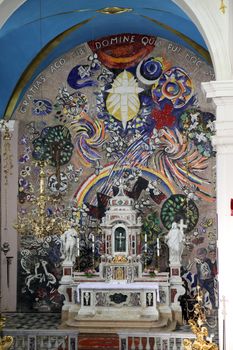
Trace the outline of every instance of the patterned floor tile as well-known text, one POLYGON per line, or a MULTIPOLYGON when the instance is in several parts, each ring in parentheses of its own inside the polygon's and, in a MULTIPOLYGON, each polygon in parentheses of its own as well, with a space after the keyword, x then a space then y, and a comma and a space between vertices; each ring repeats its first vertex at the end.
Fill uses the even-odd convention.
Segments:
POLYGON ((19 328, 28 329, 57 329, 61 323, 61 314, 55 314, 29 313, 4 313, 4 317, 6 317, 6 328, 14 328, 21 329, 19 328))

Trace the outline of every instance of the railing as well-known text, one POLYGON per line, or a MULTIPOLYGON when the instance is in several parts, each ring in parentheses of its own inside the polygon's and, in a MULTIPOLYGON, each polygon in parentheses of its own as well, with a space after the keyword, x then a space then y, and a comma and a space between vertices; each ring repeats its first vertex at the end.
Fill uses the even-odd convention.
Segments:
MULTIPOLYGON (((37 329, 30 330, 16 329, 4 329, 4 335, 8 335, 13 336, 14 342, 10 350, 78 350, 78 332, 75 330, 61 330, 53 329, 47 330, 37 329)), ((119 350, 183 350, 183 339, 187 338, 191 339, 195 338, 194 334, 189 332, 181 333, 176 332, 166 333, 157 333, 157 334, 150 332, 131 332, 123 331, 119 333, 119 350)))
POLYGON ((13 336, 14 342, 10 350, 78 350, 78 332, 71 330, 62 330, 52 329, 48 330, 36 329, 31 330, 15 329, 4 329, 4 335, 8 335, 13 336))
POLYGON ((119 334, 119 350, 183 350, 183 339, 187 338, 192 339, 196 336, 192 333, 161 333, 156 334, 154 333, 132 333, 128 334, 123 332, 119 334))

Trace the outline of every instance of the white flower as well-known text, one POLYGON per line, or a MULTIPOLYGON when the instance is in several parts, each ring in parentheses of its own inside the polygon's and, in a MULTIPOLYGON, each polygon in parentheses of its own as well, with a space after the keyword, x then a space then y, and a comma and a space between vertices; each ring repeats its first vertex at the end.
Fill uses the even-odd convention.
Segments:
POLYGON ((92 56, 91 54, 88 58, 88 60, 91 61, 91 67, 94 68, 95 68, 95 67, 100 65, 100 60, 99 62, 98 57, 96 53, 92 56))
POLYGON ((193 123, 198 122, 198 120, 199 112, 194 113, 196 114, 191 114, 191 122, 193 123))
POLYGON ((194 122, 194 123, 190 125, 189 130, 193 130, 194 129, 198 126, 198 122, 194 122))
POLYGON ((213 132, 215 130, 215 126, 213 121, 209 120, 206 126, 208 128, 213 132))
POLYGON ((198 141, 199 142, 203 141, 206 142, 207 140, 207 139, 204 133, 202 131, 199 135, 198 132, 195 136, 198 141))

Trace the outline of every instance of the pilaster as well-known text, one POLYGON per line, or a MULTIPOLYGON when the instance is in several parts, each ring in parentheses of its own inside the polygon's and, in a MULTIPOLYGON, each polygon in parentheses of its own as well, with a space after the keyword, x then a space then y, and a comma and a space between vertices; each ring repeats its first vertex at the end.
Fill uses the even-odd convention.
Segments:
POLYGON ((1 248, 8 243, 9 247, 9 251, 5 252, 1 250, 1 298, 1 310, 11 312, 16 311, 17 303, 17 263, 18 241, 18 236, 17 231, 12 227, 17 221, 17 204, 18 200, 17 196, 18 190, 18 125, 16 121, 8 121, 5 125, 1 125, 0 129, 1 143, 1 238, 1 248), (7 130, 9 130, 9 135, 7 136, 7 130))
POLYGON ((215 106, 216 112, 216 133, 212 141, 216 148, 216 184, 217 204, 218 240, 219 296, 220 305, 219 308, 219 338, 220 349, 228 350, 233 349, 233 339, 231 335, 231 330, 233 322, 233 299, 231 278, 232 274, 232 265, 233 231, 233 218, 231 215, 231 200, 233 197, 233 81, 213 81, 206 83, 202 83, 202 87, 207 99, 211 99, 215 106), (222 300, 226 300, 226 314, 225 314, 222 300), (224 322, 225 324, 225 335, 224 332, 224 322), (225 339, 225 348, 224 345, 224 337, 225 339))

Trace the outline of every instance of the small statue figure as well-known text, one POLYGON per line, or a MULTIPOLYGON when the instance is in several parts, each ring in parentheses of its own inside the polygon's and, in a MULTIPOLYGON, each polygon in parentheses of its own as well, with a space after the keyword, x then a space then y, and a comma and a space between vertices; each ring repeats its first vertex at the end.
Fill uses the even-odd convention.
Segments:
POLYGON ((181 257, 183 252, 184 246, 184 235, 183 231, 179 229, 177 222, 173 222, 170 230, 166 236, 165 237, 165 241, 167 244, 169 248, 169 260, 170 264, 180 264, 181 262, 181 257))
POLYGON ((150 293, 147 293, 147 306, 153 306, 153 295, 150 291, 150 293))
POLYGON ((84 305, 86 306, 90 306, 90 293, 89 292, 85 292, 84 295, 84 305))
POLYGON ((108 266, 106 270, 106 282, 110 282, 112 279, 112 271, 110 266, 108 266))
POLYGON ((77 242, 78 234, 76 230, 72 227, 67 230, 61 235, 61 251, 62 255, 61 258, 64 259, 64 262, 70 262, 74 263, 76 258, 77 242))
POLYGON ((134 279, 134 270, 133 266, 129 266, 127 272, 127 283, 132 283, 134 279))

